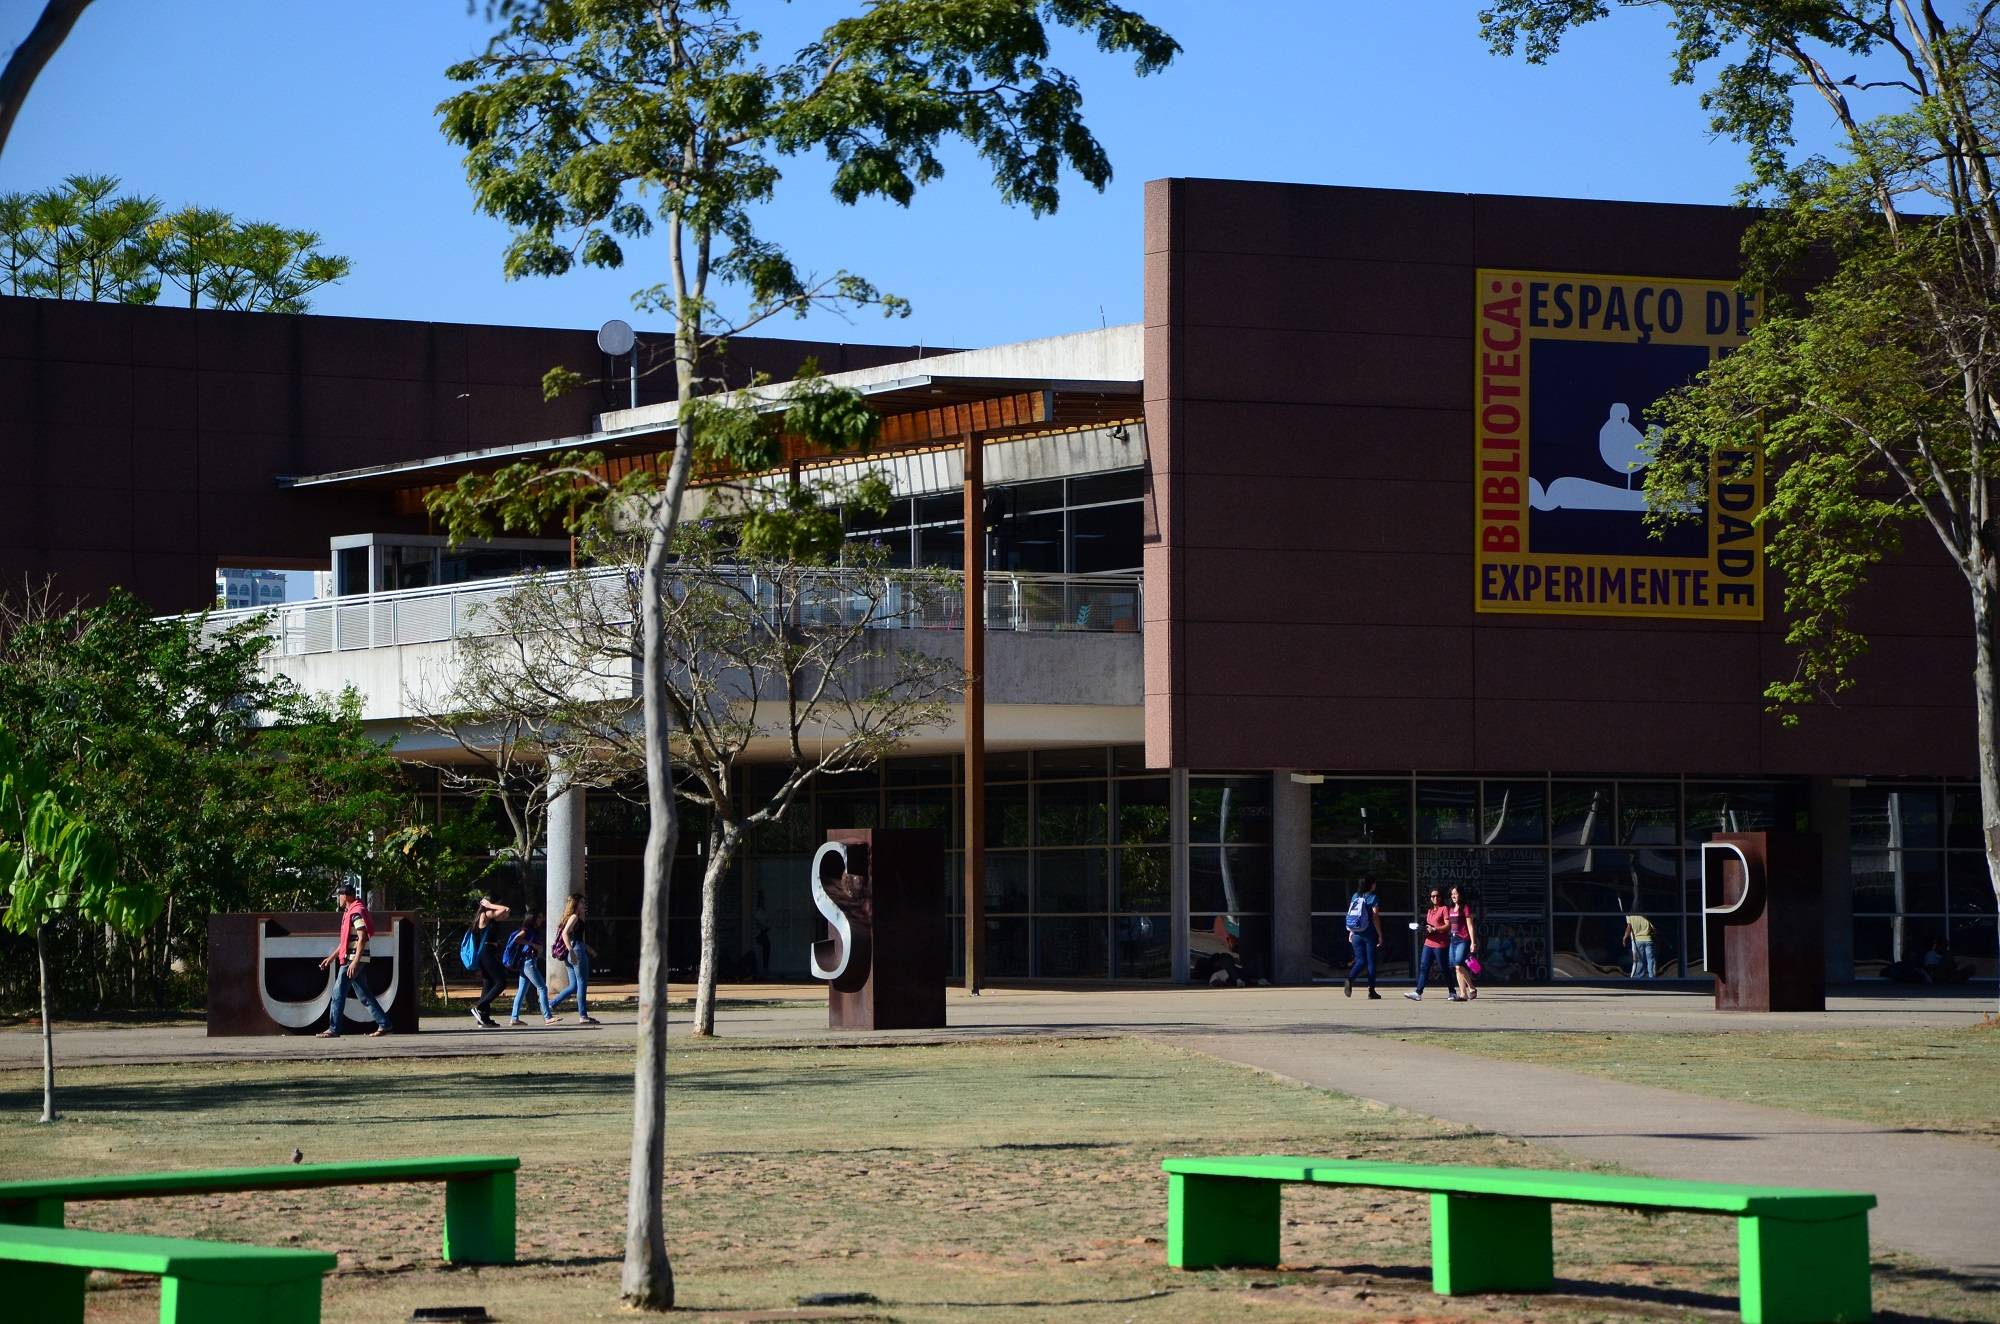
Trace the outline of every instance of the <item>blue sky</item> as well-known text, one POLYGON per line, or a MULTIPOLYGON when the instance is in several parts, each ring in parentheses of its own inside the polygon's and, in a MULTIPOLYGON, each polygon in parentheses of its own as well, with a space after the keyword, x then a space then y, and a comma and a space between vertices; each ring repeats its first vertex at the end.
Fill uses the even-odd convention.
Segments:
MULTIPOLYGON (((1669 86, 1665 25, 1654 14, 1624 15, 1582 35, 1548 68, 1488 55, 1477 35, 1478 0, 1131 0, 1180 39, 1187 53, 1163 75, 1136 80, 1128 64, 1077 46, 1062 61, 1084 80, 1088 115, 1118 174, 1103 195, 1075 183, 1054 218, 1000 207, 976 158, 962 157, 907 210, 880 203, 845 209, 826 196, 823 169, 795 161, 764 228, 808 267, 854 269, 916 304, 909 320, 823 316, 768 326, 769 333, 874 342, 983 345, 1139 319, 1141 191, 1144 180, 1175 175, 1677 202, 1726 202, 1743 169, 1738 147, 1709 140, 1694 89, 1669 86)), ((36 189, 76 171, 121 174, 130 190, 318 229, 356 268, 348 281, 318 297, 316 311, 358 316, 590 327, 630 313, 630 291, 664 277, 642 245, 624 270, 509 282, 499 272, 504 228, 474 213, 457 155, 437 131, 434 105, 452 90, 443 68, 481 48, 489 28, 459 0, 96 0, 30 95, 0 163, 0 189, 36 189)), ((787 28, 850 8, 849 0, 746 0, 744 11, 787 28)), ((0 0, 0 48, 24 35, 40 0, 0 0)))

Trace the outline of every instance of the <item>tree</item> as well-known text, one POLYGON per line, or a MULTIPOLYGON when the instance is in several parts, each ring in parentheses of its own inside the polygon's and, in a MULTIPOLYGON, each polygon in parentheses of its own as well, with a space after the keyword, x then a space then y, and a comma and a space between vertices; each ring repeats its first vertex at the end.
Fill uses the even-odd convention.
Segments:
POLYGON ((121 184, 114 176, 75 175, 42 192, 0 194, 0 271, 7 294, 143 304, 156 303, 169 283, 187 293, 191 309, 206 295, 212 307, 239 311, 305 312, 312 292, 345 278, 352 269, 348 258, 323 252, 319 234, 266 222, 240 222, 224 211, 190 206, 165 214, 156 198, 114 195, 121 184))
MULTIPOLYGON (((865 770, 920 731, 949 722, 949 701, 963 685, 962 667, 898 631, 951 591, 938 573, 888 568, 877 555, 851 545, 843 564, 828 564, 826 542, 777 556, 743 548, 739 521, 708 519, 676 529, 671 583, 662 621, 677 798, 698 808, 705 830, 694 1035, 714 1035, 720 889, 748 834, 781 821, 815 777, 865 770), (756 741, 780 744, 783 777, 757 800, 737 795, 736 771, 756 741)), ((638 653, 630 623, 638 618, 636 556, 612 556, 608 567, 539 579, 515 591, 499 609, 515 692, 532 694, 571 748, 584 747, 607 784, 643 760, 642 740, 630 697, 601 698, 608 690, 628 695, 638 653)))
MULTIPOLYGON (((669 550, 696 455, 750 471, 770 467, 774 437, 742 412, 696 409, 705 369, 721 339, 779 315, 828 306, 907 308, 849 271, 815 276, 757 228, 757 207, 776 195, 782 157, 820 152, 833 164, 832 195, 846 204, 871 196, 908 204, 917 186, 942 176, 945 144, 966 142, 991 166, 1000 196, 1040 214, 1055 209, 1065 167, 1100 189, 1111 175, 1108 159, 1083 120, 1078 82, 1048 61, 1051 28, 1089 35, 1102 52, 1131 54, 1141 75, 1163 68, 1179 50, 1172 38, 1134 12, 1103 0, 882 0, 828 26, 793 56, 768 64, 731 0, 493 0, 488 11, 505 22, 484 53, 447 71, 466 88, 440 105, 443 133, 461 148, 479 207, 513 227, 503 266, 509 276, 562 274, 576 264, 622 267, 626 246, 656 234, 667 277, 642 289, 636 301, 673 319, 678 438, 663 479, 583 489, 625 501, 643 535, 641 701, 650 818, 644 865, 639 1044, 623 1295, 640 1308, 670 1309, 674 1288, 663 1232, 666 888, 676 838, 663 624, 669 550), (737 312, 725 313, 718 299, 727 287, 744 295, 737 312)), ((868 411, 855 399, 828 392, 801 435, 865 441, 868 411)), ((544 390, 573 386, 575 377, 552 371, 544 390)))
POLYGON ((39 980, 43 1059, 43 1124, 56 1121, 52 1027, 46 933, 51 917, 66 912, 128 932, 150 925, 161 905, 161 894, 122 879, 106 840, 77 808, 74 795, 53 783, 41 762, 27 755, 9 732, 0 728, 0 891, 7 904, 0 921, 13 933, 34 933, 39 980))
POLYGON ((32 85, 88 5, 91 0, 48 0, 29 35, 10 53, 4 68, 0 68, 0 152, 4 150, 11 128, 32 85))
POLYGON ((412 813, 412 798, 397 763, 364 729, 354 695, 330 702, 303 694, 286 678, 266 673, 260 659, 269 642, 254 622, 211 632, 197 619, 154 619, 138 601, 121 592, 93 608, 65 609, 45 592, 0 601, 0 723, 49 774, 113 850, 120 887, 167 898, 157 921, 120 934, 124 950, 74 943, 72 974, 95 983, 100 1002, 109 1000, 113 978, 126 976, 125 996, 165 1005, 172 976, 201 964, 208 913, 249 907, 319 905, 335 878, 377 873, 398 863, 383 846, 412 813))
MULTIPOLYGON (((1964 579, 1971 614, 1982 824, 1990 877, 2000 898, 2000 634, 2000 490, 1995 487, 2000 434, 2000 44, 1994 4, 1961 4, 1949 20, 1936 4, 1900 0, 1628 0, 1618 7, 1664 10, 1674 27, 1674 81, 1692 83, 1704 67, 1718 66, 1701 99, 1716 129, 1747 145, 1750 167, 1742 198, 1769 206, 1747 234, 1745 288, 1765 293, 1767 307, 1747 342, 1662 405, 1649 438, 1648 519, 1658 526, 1686 516, 1688 492, 1767 467, 1768 557, 1784 576, 1789 642, 1800 650, 1796 673, 1767 687, 1766 699, 1793 722, 1800 706, 1841 692, 1868 641, 1849 619, 1852 600, 1910 529, 1929 529, 1964 579), (1797 155, 1792 134, 1800 96, 1821 104, 1837 127, 1840 156, 1797 155), (1804 295, 1789 294, 1807 274, 1814 278, 1804 295)), ((1603 0, 1501 0, 1480 16, 1493 49, 1544 62, 1570 30, 1610 13, 1603 0)))

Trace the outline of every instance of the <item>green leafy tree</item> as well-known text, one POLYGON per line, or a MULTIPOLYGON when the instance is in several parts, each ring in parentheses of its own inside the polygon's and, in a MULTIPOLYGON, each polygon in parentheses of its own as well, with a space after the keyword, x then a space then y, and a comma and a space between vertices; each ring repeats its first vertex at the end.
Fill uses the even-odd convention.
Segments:
MULTIPOLYGON (((1768 473, 1768 557, 1784 577, 1789 641, 1800 650, 1796 674, 1770 684, 1766 698, 1792 721, 1799 706, 1842 691, 1868 641, 1849 615, 1854 598, 1910 531, 1935 538, 1963 579, 1970 611, 1983 831, 1990 873, 2000 896, 2000 634, 2000 487, 2000 192, 2000 38, 1993 4, 1938 5, 1907 0, 1657 0, 1614 7, 1661 11, 1672 25, 1674 81, 1700 82, 1713 128, 1747 146, 1750 170, 1741 196, 1768 208, 1748 231, 1744 285, 1768 301, 1746 343, 1657 410, 1646 479, 1650 521, 1659 526, 1687 516, 1689 494, 1719 479, 1768 473), (1802 101, 1832 118, 1839 149, 1828 155, 1799 153, 1791 133, 1802 101)), ((1501 0, 1482 13, 1483 32, 1496 50, 1544 62, 1573 29, 1611 14, 1605 0, 1501 0)))
POLYGON ((297 313, 307 311, 312 293, 351 274, 351 260, 323 251, 321 235, 268 222, 239 222, 225 211, 189 206, 164 215, 157 199, 115 195, 121 183, 116 177, 76 175, 41 193, 0 193, 0 269, 8 293, 52 298, 151 304, 159 300, 168 283, 187 294, 189 308, 199 307, 203 297, 219 309, 297 313))
POLYGON ((46 933, 52 918, 66 914, 128 932, 145 927, 160 910, 159 892, 135 885, 117 869, 108 841, 78 808, 75 794, 52 781, 45 766, 27 753, 5 729, 0 729, 0 891, 6 903, 0 921, 10 932, 34 935, 38 968, 43 1056, 43 1123, 56 1121, 53 1044, 46 933))
POLYGON ((120 946, 95 947, 79 932, 73 953, 76 976, 94 982, 100 1002, 118 997, 167 1005, 177 976, 199 971, 209 913, 250 908, 318 906, 335 878, 393 868, 382 846, 413 814, 411 791, 393 757, 364 730, 353 694, 329 701, 300 693, 287 678, 267 673, 260 660, 268 642, 254 622, 207 633, 199 619, 153 619, 137 600, 118 592, 100 606, 66 611, 43 595, 0 602, 0 721, 60 784, 114 850, 121 887, 166 899, 159 918, 138 930, 114 930, 120 946))
MULTIPOLYGON (((520 473, 495 478, 483 491, 525 519, 611 496, 643 533, 641 701, 650 821, 644 860, 640 1031, 623 1295, 640 1308, 670 1309, 674 1287, 663 1231, 666 891, 676 834, 662 622, 669 551, 695 458, 753 472, 774 459, 773 437, 753 413, 695 404, 712 386, 703 373, 723 338, 774 317, 831 305, 906 311, 906 303, 850 271, 814 274, 759 228, 759 207, 777 194, 785 158, 818 153, 833 165, 832 194, 842 203, 880 197, 907 205, 919 185, 942 177, 946 144, 967 143, 991 169, 999 195, 1038 214, 1054 210, 1065 170, 1100 189, 1112 174, 1106 154, 1084 123, 1079 82, 1049 61, 1051 30, 1081 32, 1106 53, 1131 55, 1141 75, 1166 66, 1179 46, 1135 12, 1101 0, 879 0, 832 22, 791 56, 769 61, 732 0, 494 0, 487 9, 505 24, 481 55, 447 71, 466 88, 440 105, 443 133, 461 149, 478 205, 513 229, 503 264, 509 276, 559 275, 577 264, 623 267, 628 246, 648 245, 645 266, 656 275, 636 301, 671 318, 679 438, 661 481, 574 487, 566 497, 520 473)), ((844 392, 817 392, 791 405, 802 435, 861 443, 870 435, 866 407, 844 392)), ((477 488, 454 494, 460 511, 480 502, 477 488)), ((545 390, 574 386, 576 378, 552 371, 545 390)))

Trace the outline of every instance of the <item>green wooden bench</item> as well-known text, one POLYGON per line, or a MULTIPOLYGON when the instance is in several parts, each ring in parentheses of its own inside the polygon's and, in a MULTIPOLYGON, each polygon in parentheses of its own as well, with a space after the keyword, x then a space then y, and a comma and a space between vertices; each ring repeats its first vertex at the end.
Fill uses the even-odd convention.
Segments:
POLYGON ((61 1229, 66 1202, 126 1199, 349 1185, 442 1181, 445 1186, 443 1259, 458 1264, 512 1264, 515 1259, 516 1210, 515 1175, 521 1160, 514 1156, 456 1156, 188 1171, 173 1171, 0 1182, 0 1223, 61 1229))
POLYGON ((1820 1324, 1867 1321, 1872 1315, 1867 1211, 1877 1203, 1874 1195, 1581 1173, 1263 1156, 1168 1159, 1161 1165, 1168 1174, 1168 1262, 1176 1268, 1276 1266, 1279 1254, 1280 1190, 1283 1183, 1337 1184, 1427 1192, 1431 1197, 1433 1288, 1439 1294, 1549 1291, 1554 1279, 1551 1209, 1557 1202, 1644 1210, 1734 1215, 1738 1219, 1740 1310, 1746 1324, 1820 1324))
POLYGON ((336 1266, 336 1256, 321 1251, 247 1246, 170 1238, 110 1234, 74 1229, 16 1225, 0 1227, 0 1298, 7 1318, 41 1324, 83 1324, 87 1276, 91 1270, 151 1275, 162 1278, 160 1324, 319 1324, 323 1276, 336 1266))

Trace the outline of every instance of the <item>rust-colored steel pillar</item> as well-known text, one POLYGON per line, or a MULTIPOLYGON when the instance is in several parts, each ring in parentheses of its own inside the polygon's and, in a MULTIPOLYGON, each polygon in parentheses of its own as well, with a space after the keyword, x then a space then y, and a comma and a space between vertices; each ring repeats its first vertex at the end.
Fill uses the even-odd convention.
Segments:
POLYGON ((964 666, 967 677, 963 694, 965 787, 964 840, 964 985, 967 993, 978 994, 982 989, 985 928, 984 900, 985 794, 985 738, 983 678, 985 645, 984 584, 985 545, 982 441, 976 433, 967 432, 963 442, 964 579, 964 666))

